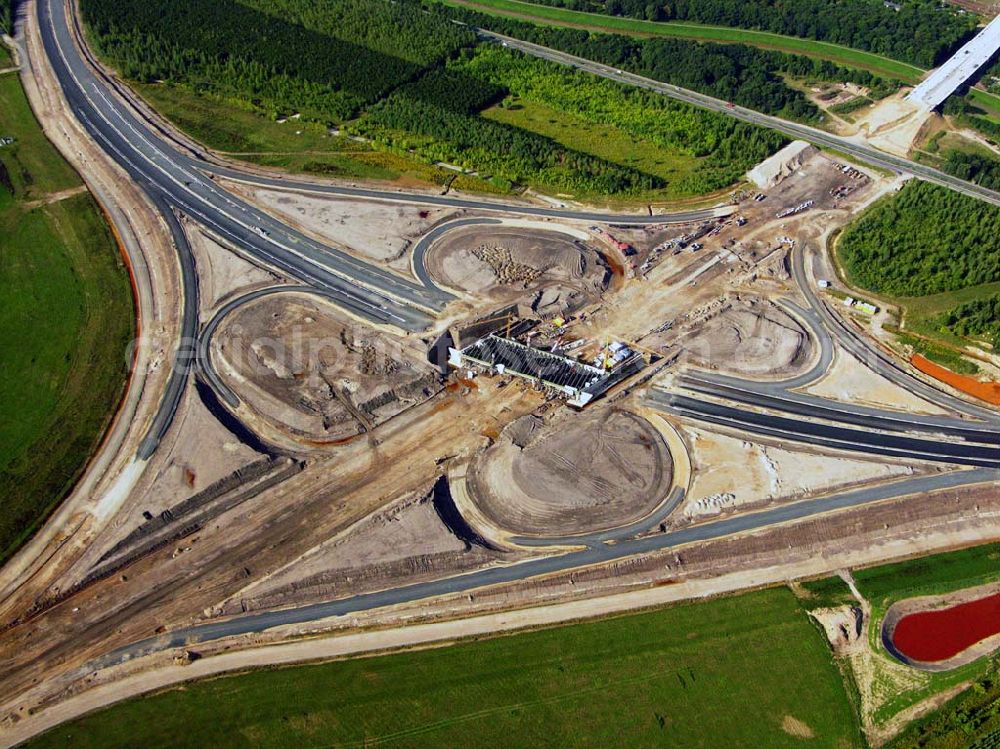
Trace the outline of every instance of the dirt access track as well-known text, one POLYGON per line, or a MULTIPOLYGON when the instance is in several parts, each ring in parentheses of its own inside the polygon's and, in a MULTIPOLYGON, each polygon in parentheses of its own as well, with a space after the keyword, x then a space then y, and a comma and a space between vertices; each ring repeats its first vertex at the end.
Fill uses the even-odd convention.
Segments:
POLYGON ((478 456, 468 474, 469 488, 479 509, 496 525, 513 533, 549 537, 593 532, 628 524, 648 515, 669 492, 672 476, 671 454, 660 434, 648 421, 633 413, 609 407, 579 414, 563 411, 547 424, 532 414, 509 424, 497 442, 478 456))

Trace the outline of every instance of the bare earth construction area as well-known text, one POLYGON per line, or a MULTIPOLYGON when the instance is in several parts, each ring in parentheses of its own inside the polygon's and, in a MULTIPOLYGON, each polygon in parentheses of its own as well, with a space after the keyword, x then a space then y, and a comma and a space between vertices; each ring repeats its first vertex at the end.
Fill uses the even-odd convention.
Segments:
POLYGON ((669 449, 657 431, 644 419, 632 413, 610 409, 601 409, 577 418, 557 418, 548 423, 534 416, 523 417, 506 428, 494 445, 480 455, 470 469, 469 485, 481 510, 496 524, 512 533, 539 536, 570 536, 604 530, 633 522, 649 514, 666 496, 671 484, 671 462, 669 449))
MULTIPOLYGON (((126 416, 76 493, 0 573, 0 744, 291 746, 478 743, 496 745, 881 748, 908 724, 993 672, 990 632, 946 668, 917 668, 892 652, 892 628, 922 605, 957 603, 1000 582, 994 550, 976 551, 1000 533, 1000 412, 910 364, 924 333, 889 300, 847 285, 836 243, 911 194, 914 174, 947 188, 947 178, 868 146, 697 92, 449 21, 449 7, 407 1, 189 0, 184 14, 84 0, 102 18, 135 13, 137 28, 76 23, 74 3, 25 0, 14 30, 32 106, 51 117, 50 136, 96 188, 133 269, 140 322, 126 416), (147 81, 176 102, 193 93, 142 55, 198 63, 215 86, 257 70, 269 114, 243 112, 260 128, 222 153, 173 129, 119 75, 147 81), (668 185, 627 146, 646 139, 701 164, 706 190, 688 205, 657 205, 668 185), (591 124, 568 145, 517 128, 540 117, 591 124), (91 43, 133 45, 129 70, 112 71, 90 52, 91 43), (224 31, 244 39, 246 52, 224 59, 203 48, 224 31), (229 672, 328 659, 331 663, 190 684, 229 672), (268 44, 295 70, 283 78, 250 54, 268 44), (322 178, 277 170, 308 161, 322 178), (585 151, 587 133, 607 133, 608 142, 585 151)), ((955 359, 982 361, 981 379, 1000 369, 986 326, 969 333, 955 359)), ((774 71, 745 82, 779 94, 787 82, 774 71)), ((985 187, 963 183, 964 198, 993 200, 985 187)), ((217 95, 199 112, 226 111, 217 95)), ((716 63, 738 49, 712 50, 716 63)))
POLYGON ((368 432, 394 415, 433 396, 442 387, 425 357, 408 342, 359 325, 322 300, 285 293, 266 296, 242 306, 226 319, 214 339, 223 378, 259 416, 287 429, 292 436, 314 441, 335 442, 368 432))

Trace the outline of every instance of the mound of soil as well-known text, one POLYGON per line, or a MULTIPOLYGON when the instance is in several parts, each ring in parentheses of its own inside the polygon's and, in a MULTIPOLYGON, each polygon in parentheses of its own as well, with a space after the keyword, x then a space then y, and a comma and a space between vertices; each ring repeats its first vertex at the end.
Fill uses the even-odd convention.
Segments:
POLYGON ((610 271, 598 253, 586 245, 563 234, 541 230, 505 227, 475 227, 450 233, 431 248, 426 259, 428 270, 432 276, 445 286, 494 301, 519 299, 524 298, 541 312, 546 314, 579 307, 596 300, 607 287, 610 277, 610 271))
POLYGON ((700 325, 685 342, 689 359, 697 365, 724 370, 735 374, 755 376, 767 375, 784 376, 801 370, 808 364, 812 351, 812 341, 804 327, 777 305, 754 300, 749 302, 737 302, 700 325))
POLYGON ((412 349, 403 342, 341 317, 331 306, 317 300, 293 294, 278 294, 256 300, 234 311, 224 322, 213 340, 220 375, 250 407, 293 434, 331 442, 364 433, 407 408, 431 397, 439 388, 438 380, 419 350, 412 349))
POLYGON ((667 446, 652 424, 632 413, 607 408, 587 414, 566 413, 544 427, 536 417, 527 416, 507 426, 497 443, 480 455, 469 471, 469 487, 479 508, 492 522, 514 533, 539 536, 558 536, 592 532, 634 522, 653 511, 669 491, 672 475, 672 460, 667 446))

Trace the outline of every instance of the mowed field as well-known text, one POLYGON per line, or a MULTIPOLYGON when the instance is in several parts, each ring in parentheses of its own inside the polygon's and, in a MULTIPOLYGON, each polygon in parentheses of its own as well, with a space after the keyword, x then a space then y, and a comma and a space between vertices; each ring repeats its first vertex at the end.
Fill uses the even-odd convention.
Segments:
POLYGON ((126 349, 133 332, 132 294, 116 243, 95 202, 83 189, 79 177, 45 139, 34 118, 15 74, 0 75, 0 135, 15 137, 15 144, 0 148, 0 268, 4 282, 0 288, 0 488, 0 560, 6 559, 38 526, 72 486, 101 437, 119 399, 127 373, 126 349))
POLYGON ((851 747, 860 745, 859 731, 839 673, 824 638, 788 589, 778 588, 615 618, 413 652, 275 670, 262 670, 193 684, 128 702, 56 729, 27 745, 33 747, 293 747, 297 749, 350 746, 435 747, 439 746, 692 747, 851 747))
POLYGON ((752 46, 803 55, 869 71, 878 75, 899 79, 905 83, 917 83, 926 71, 915 66, 868 52, 830 43, 766 32, 680 22, 659 22, 573 10, 513 0, 435 0, 445 5, 462 6, 488 13, 494 13, 537 23, 578 28, 595 31, 647 36, 662 36, 709 42, 746 44, 752 46))

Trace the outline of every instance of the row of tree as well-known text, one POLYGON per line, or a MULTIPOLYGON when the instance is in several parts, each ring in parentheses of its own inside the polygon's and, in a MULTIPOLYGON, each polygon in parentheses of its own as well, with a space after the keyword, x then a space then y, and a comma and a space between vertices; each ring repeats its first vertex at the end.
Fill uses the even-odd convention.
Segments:
POLYGON ((783 75, 822 80, 849 82, 871 87, 882 94, 894 90, 898 84, 857 69, 846 68, 811 58, 741 45, 702 43, 688 40, 663 38, 643 39, 614 34, 592 33, 577 29, 536 25, 513 19, 485 14, 462 7, 450 7, 433 2, 428 9, 449 18, 634 72, 655 79, 735 102, 752 109, 805 122, 819 120, 821 113, 802 92, 786 84, 783 75))
POLYGON ((937 66, 970 35, 976 24, 976 18, 938 0, 897 0, 891 3, 879 0, 704 0, 528 0, 534 3, 657 21, 686 21, 769 32, 829 42, 860 49, 928 68, 937 66))
POLYGON ((1000 234, 1000 208, 936 185, 912 180, 898 194, 875 205, 845 231, 839 243, 841 259, 853 282, 872 291, 898 296, 918 296, 960 289, 980 284, 1000 281, 1000 254, 996 250, 996 239, 1000 234))

